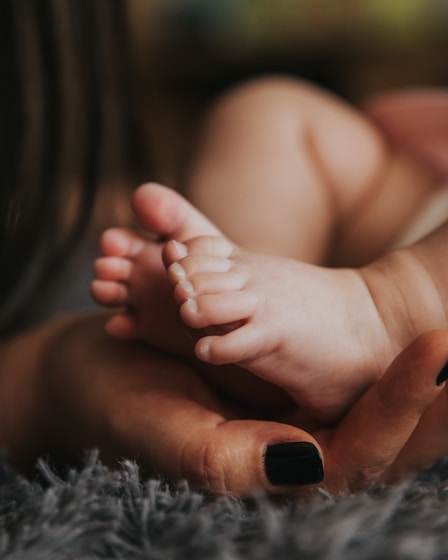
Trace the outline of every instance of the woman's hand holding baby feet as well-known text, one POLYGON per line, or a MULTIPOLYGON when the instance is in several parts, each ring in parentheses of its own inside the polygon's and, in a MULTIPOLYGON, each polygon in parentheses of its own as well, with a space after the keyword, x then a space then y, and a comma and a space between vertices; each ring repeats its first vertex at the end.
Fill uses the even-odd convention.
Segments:
POLYGON ((332 422, 341 417, 365 390, 382 374, 393 357, 380 319, 362 277, 354 270, 331 270, 288 259, 246 252, 236 247, 224 237, 202 236, 183 243, 169 241, 164 248, 164 259, 182 319, 190 328, 203 330, 195 348, 196 356, 206 362, 216 364, 235 363, 287 391, 297 403, 319 421, 332 422))

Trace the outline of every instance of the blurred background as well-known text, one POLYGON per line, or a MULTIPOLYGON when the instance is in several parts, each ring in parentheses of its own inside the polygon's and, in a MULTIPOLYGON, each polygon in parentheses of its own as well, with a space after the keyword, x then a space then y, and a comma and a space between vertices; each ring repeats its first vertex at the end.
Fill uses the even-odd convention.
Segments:
MULTIPOLYGON (((269 73, 286 73, 314 82, 357 104, 376 92, 411 86, 448 86, 448 0, 124 0, 131 29, 133 72, 137 92, 136 107, 143 131, 146 161, 155 163, 155 169, 147 179, 155 179, 179 190, 182 186, 182 172, 204 113, 212 100, 226 89, 245 79, 269 73)), ((96 206, 97 213, 92 234, 79 249, 56 284, 49 284, 45 293, 36 298, 27 315, 45 318, 61 311, 79 310, 93 305, 88 295, 88 287, 91 280, 91 261, 97 254, 97 239, 99 231, 110 225, 129 225, 132 221, 129 205, 129 191, 136 186, 108 177, 96 206)), ((103 76, 109 75, 106 67, 103 76)))
POLYGON ((228 87, 252 76, 269 73, 287 73, 315 82, 335 92, 351 102, 358 103, 375 92, 416 85, 446 86, 448 82, 448 0, 130 0, 128 4, 134 44, 134 61, 137 69, 140 111, 145 124, 149 149, 157 156, 159 179, 175 186, 176 178, 203 112, 213 98, 228 87))

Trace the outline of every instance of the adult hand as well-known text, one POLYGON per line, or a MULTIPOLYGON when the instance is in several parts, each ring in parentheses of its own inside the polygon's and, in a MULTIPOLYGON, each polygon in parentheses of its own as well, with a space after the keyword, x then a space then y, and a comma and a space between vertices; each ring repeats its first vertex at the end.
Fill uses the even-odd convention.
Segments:
MULTIPOLYGON (((392 476, 428 466, 448 450, 444 428, 446 391, 434 381, 448 358, 448 331, 437 331, 422 336, 401 354, 378 383, 367 392, 338 426, 311 435, 292 425, 279 421, 254 420, 254 413, 224 399, 189 366, 139 344, 118 342, 103 334, 104 316, 82 316, 64 323, 47 336, 44 350, 40 354, 40 369, 32 384, 39 401, 30 407, 24 397, 16 401, 16 414, 36 423, 32 432, 25 422, 21 423, 22 432, 36 436, 28 444, 37 454, 45 451, 76 457, 86 448, 98 447, 105 462, 112 464, 123 457, 134 458, 149 472, 161 474, 170 479, 187 478, 193 486, 219 493, 233 493, 244 496, 260 488, 272 493, 292 491, 320 481, 322 474, 320 456, 324 457, 325 469, 324 485, 331 491, 357 490, 374 478, 392 476), (25 410, 34 410, 33 414, 19 414, 25 410)), ((10 448, 19 458, 21 448, 11 444, 10 448)), ((27 447, 22 436, 22 449, 27 447)))
MULTIPOLYGON (((270 491, 279 490, 268 482, 265 467, 265 453, 268 446, 281 442, 301 442, 304 467, 296 476, 297 482, 304 483, 320 481, 322 474, 320 457, 314 447, 302 444, 314 441, 312 437, 298 428, 287 424, 249 419, 249 412, 223 398, 189 366, 141 343, 117 341, 104 334, 104 315, 81 317, 66 324, 47 346, 42 366, 45 395, 42 408, 51 412, 53 421, 45 423, 50 427, 45 447, 52 453, 74 458, 85 449, 99 448, 101 459, 112 466, 124 457, 136 459, 146 473, 159 474, 173 480, 186 478, 193 486, 219 493, 248 494, 256 488, 265 488, 270 491)), ((271 463, 282 459, 276 458, 273 449, 271 463)))
POLYGON ((325 484, 333 492, 357 491, 377 479, 387 482, 393 482, 407 475, 429 468, 448 451, 447 424, 448 417, 447 394, 444 381, 448 378, 448 330, 437 330, 427 332, 414 340, 392 363, 382 378, 369 389, 335 428, 314 434, 322 447, 325 458, 325 484))

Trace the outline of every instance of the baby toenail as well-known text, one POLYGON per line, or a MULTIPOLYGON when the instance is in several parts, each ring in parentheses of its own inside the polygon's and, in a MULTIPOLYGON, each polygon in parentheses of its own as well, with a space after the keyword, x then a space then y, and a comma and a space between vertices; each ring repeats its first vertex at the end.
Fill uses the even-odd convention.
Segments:
POLYGON ((172 243, 176 253, 177 257, 178 258, 182 258, 188 255, 188 250, 186 246, 184 244, 174 240, 173 239, 172 243))
POLYGON ((187 298, 186 304, 188 308, 189 311, 193 313, 197 313, 198 309, 197 302, 193 299, 189 298, 188 300, 187 298))
POLYGON ((196 348, 196 353, 197 357, 201 360, 206 361, 210 358, 210 346, 208 342, 208 341, 202 339, 197 343, 196 348))
POLYGON ((179 282, 179 284, 180 288, 187 294, 192 295, 194 294, 194 290, 193 286, 190 282, 186 280, 183 280, 179 282))
POLYGON ((169 266, 169 271, 172 276, 177 280, 180 281, 185 279, 186 277, 185 271, 179 263, 175 262, 169 266))

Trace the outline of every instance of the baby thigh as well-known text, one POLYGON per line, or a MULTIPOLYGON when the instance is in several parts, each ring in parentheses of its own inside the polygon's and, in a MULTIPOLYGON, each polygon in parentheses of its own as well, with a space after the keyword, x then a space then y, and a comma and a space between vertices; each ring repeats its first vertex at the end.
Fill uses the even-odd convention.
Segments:
POLYGON ((212 109, 206 122, 196 155, 192 163, 186 187, 188 197, 234 241, 247 248, 320 264, 361 263, 378 255, 394 236, 401 223, 418 203, 428 180, 406 159, 391 152, 378 131, 363 114, 329 93, 302 81, 290 78, 273 77, 255 80, 233 90, 218 101, 212 109), (403 189, 413 192, 403 203, 403 189))

